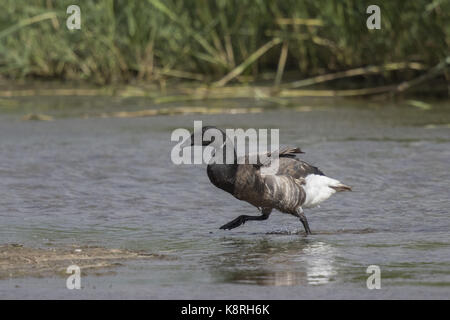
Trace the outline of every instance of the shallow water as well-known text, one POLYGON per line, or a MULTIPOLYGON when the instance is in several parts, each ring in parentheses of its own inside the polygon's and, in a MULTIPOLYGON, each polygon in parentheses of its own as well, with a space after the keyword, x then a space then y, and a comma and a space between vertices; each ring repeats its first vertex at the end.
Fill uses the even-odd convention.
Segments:
MULTIPOLYGON (((0 243, 20 243, 26 246, 46 248, 77 244, 140 250, 168 255, 174 259, 131 261, 116 269, 114 275, 82 277, 83 290, 66 290, 64 278, 13 278, 0 281, 0 298, 223 298, 227 299, 376 298, 450 298, 450 201, 449 197, 450 167, 450 104, 441 102, 432 104, 432 110, 423 110, 410 106, 361 102, 329 101, 304 112, 283 109, 257 114, 222 115, 185 115, 122 119, 84 118, 79 116, 94 110, 140 108, 147 102, 129 99, 112 101, 92 97, 81 102, 75 98, 68 107, 58 107, 60 103, 48 98, 50 107, 34 106, 33 99, 22 99, 0 111, 0 243), (301 224, 295 217, 274 212, 268 221, 251 221, 232 231, 218 230, 220 226, 242 214, 259 214, 253 207, 216 188, 208 181, 205 165, 175 166, 170 162, 170 151, 175 144, 169 140, 172 130, 179 127, 192 129, 194 119, 224 128, 279 128, 281 145, 300 146, 305 153, 301 158, 320 167, 326 174, 352 186, 354 192, 337 194, 317 208, 305 211, 314 235, 305 238, 301 224), (368 265, 378 265, 381 270, 381 290, 369 290, 366 286, 368 265), (57 117, 55 121, 21 121, 22 113, 43 111, 57 117)), ((240 106, 251 107, 254 102, 240 101, 240 106)), ((214 104, 225 106, 232 102, 219 101, 214 104)), ((45 98, 33 98, 45 106, 45 98)))

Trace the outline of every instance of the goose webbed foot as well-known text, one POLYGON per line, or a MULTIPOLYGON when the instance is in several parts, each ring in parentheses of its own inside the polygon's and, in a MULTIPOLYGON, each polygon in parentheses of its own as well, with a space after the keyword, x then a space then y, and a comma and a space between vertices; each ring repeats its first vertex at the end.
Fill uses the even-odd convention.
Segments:
POLYGON ((262 215, 258 216, 254 216, 242 215, 233 220, 226 224, 220 227, 220 229, 229 230, 236 228, 245 223, 246 221, 251 220, 267 220, 272 210, 271 208, 262 208, 262 215))
POLYGON ((240 216, 226 224, 220 227, 220 229, 226 230, 230 230, 235 228, 243 224, 248 220, 245 218, 249 216, 240 215, 242 216, 240 216))

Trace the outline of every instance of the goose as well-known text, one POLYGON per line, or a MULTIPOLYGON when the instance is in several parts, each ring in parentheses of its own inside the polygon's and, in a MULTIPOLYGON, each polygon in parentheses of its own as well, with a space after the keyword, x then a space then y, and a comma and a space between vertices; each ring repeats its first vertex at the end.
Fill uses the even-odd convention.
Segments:
MULTIPOLYGON (((267 171, 268 161, 259 161, 255 164, 250 164, 248 160, 249 155, 245 155, 245 161, 238 161, 235 148, 232 142, 222 129, 212 126, 203 126, 201 132, 201 145, 213 147, 214 151, 213 155, 223 156, 223 163, 211 162, 207 165, 207 174, 211 183, 215 186, 229 193, 239 200, 247 202, 259 209, 262 214, 257 216, 241 215, 219 228, 229 230, 238 227, 248 221, 260 221, 268 219, 273 209, 292 215, 299 219, 303 225, 307 236, 312 234, 306 217, 302 208, 311 208, 316 207, 321 203, 331 197, 334 193, 344 191, 352 191, 351 187, 346 185, 335 179, 326 176, 320 169, 297 158, 297 154, 304 153, 298 148, 285 148, 278 150, 278 170, 274 172, 267 171), (232 163, 226 163, 224 159, 233 159, 232 163), (230 156, 226 153, 230 150, 234 153, 230 156), (223 138, 215 141, 214 136, 223 138), (217 130, 213 135, 210 130, 217 130), (229 143, 231 148, 224 147, 229 143), (208 130, 209 134, 204 136, 208 130)), ((193 132, 191 136, 182 144, 182 148, 195 146, 197 141, 194 136, 197 132, 193 132)), ((273 155, 269 152, 266 159, 273 155)))

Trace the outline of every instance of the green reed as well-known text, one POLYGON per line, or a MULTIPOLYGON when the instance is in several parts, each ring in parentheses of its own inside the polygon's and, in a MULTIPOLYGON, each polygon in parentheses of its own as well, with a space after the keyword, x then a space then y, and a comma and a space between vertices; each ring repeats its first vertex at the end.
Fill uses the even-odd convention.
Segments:
MULTIPOLYGON (((449 55, 450 33, 450 0, 378 1, 381 11, 381 30, 367 30, 366 25, 368 3, 357 0, 288 0, 280 1, 246 0, 122 0, 85 1, 61 0, 3 0, 0 12, 0 76, 11 78, 35 77, 66 80, 86 80, 98 84, 135 81, 164 81, 170 78, 188 79, 204 83, 245 82, 273 80, 277 71, 281 79, 283 69, 293 75, 295 79, 341 71, 363 66, 395 63, 418 62, 426 68, 433 67, 449 55), (66 25, 66 7, 76 3, 81 7, 82 30, 67 30, 66 25), (219 81, 234 71, 227 81, 219 81), (279 58, 284 46, 285 57, 279 58)), ((415 71, 407 70, 400 73, 387 71, 382 76, 386 80, 410 79, 415 71)))

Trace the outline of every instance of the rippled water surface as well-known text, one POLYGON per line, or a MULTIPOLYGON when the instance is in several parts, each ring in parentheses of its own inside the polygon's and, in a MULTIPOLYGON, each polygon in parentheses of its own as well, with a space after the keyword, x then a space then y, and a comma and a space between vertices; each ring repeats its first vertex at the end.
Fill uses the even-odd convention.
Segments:
MULTIPOLYGON (((180 115, 122 119, 79 116, 91 108, 139 109, 144 102, 126 100, 107 102, 92 97, 87 100, 73 102, 70 108, 55 107, 43 110, 56 113, 56 121, 22 121, 20 112, 33 112, 33 101, 19 101, 16 109, 9 107, 0 112, 0 244, 19 243, 26 246, 46 248, 77 244, 140 250, 168 255, 170 259, 127 262, 112 275, 83 277, 83 290, 66 290, 64 278, 14 278, 0 281, 0 298, 198 298, 253 299, 354 298, 450 298, 450 197, 450 105, 444 102, 432 103, 432 109, 424 110, 410 106, 356 102, 331 102, 311 108, 273 110, 256 114, 218 115, 180 115), (251 206, 214 187, 208 180, 205 165, 175 166, 169 158, 174 143, 170 141, 171 132, 178 127, 192 129, 194 119, 224 128, 279 128, 281 145, 300 146, 305 153, 302 158, 320 167, 326 174, 352 186, 354 191, 333 196, 319 208, 305 210, 314 235, 305 238, 301 224, 295 217, 274 212, 268 221, 251 221, 232 231, 218 230, 220 226, 241 214, 254 215, 259 213, 251 206), (368 265, 378 265, 381 270, 381 290, 367 290, 368 265)), ((251 107, 253 102, 241 101, 242 106, 251 107)), ((226 107, 228 102, 215 102, 226 107)))

